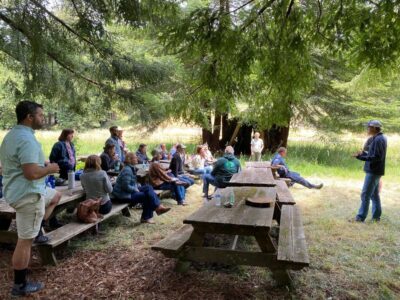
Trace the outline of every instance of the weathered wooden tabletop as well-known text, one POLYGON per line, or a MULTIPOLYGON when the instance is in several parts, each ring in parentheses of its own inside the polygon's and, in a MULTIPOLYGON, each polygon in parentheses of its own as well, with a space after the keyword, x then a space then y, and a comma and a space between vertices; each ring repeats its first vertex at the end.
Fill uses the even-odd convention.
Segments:
POLYGON ((216 206, 215 200, 211 200, 205 205, 185 219, 183 222, 201 230, 203 229, 208 232, 224 233, 239 234, 250 234, 259 229, 268 232, 271 227, 274 210, 274 205, 265 208, 253 207, 245 204, 246 198, 257 196, 275 200, 276 196, 276 191, 274 187, 229 187, 221 190, 221 206, 216 206), (235 202, 232 208, 228 208, 224 207, 224 203, 229 201, 229 197, 233 191, 235 198, 235 202))
POLYGON ((228 184, 228 186, 245 186, 272 187, 276 185, 272 172, 270 168, 245 168, 238 173, 234 174, 228 184))
POLYGON ((248 161, 246 162, 245 163, 245 167, 248 168, 267 168, 271 166, 271 163, 268 161, 262 161, 258 162, 252 161, 248 161))

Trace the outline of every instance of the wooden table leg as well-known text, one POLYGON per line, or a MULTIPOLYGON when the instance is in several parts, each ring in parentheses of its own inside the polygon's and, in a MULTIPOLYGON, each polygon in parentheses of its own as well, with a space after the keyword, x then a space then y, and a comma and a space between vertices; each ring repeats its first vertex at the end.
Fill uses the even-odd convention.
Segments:
POLYGON ((57 260, 54 253, 54 249, 51 246, 47 245, 38 245, 38 249, 40 254, 41 260, 43 265, 53 265, 53 266, 57 265, 57 260))
MULTIPOLYGON (((292 281, 292 280, 289 273, 287 269, 285 268, 274 266, 274 264, 273 264, 269 267, 273 275, 273 278, 277 281, 278 285, 282 286, 287 285, 291 285, 292 281)), ((259 245, 262 252, 271 253, 275 253, 276 255, 277 250, 277 246, 273 239, 271 238, 269 234, 256 234, 255 237, 259 245)))
MULTIPOLYGON (((197 231, 195 228, 186 244, 189 246, 199 247, 203 246, 205 233, 197 231)), ((191 262, 185 259, 184 254, 182 255, 184 256, 179 257, 175 267, 175 271, 181 273, 186 273, 190 267, 191 266, 191 262)))
POLYGON ((12 219, 10 218, 0 218, 0 230, 8 230, 12 221, 12 219))
POLYGON ((280 225, 281 209, 280 205, 276 202, 275 201, 275 205, 273 219, 276 220, 280 225))
POLYGON ((279 286, 286 286, 286 285, 290 286, 292 283, 292 279, 287 269, 276 269, 272 268, 271 271, 273 275, 274 280, 278 283, 279 286))
POLYGON ((276 253, 277 249, 277 245, 276 244, 269 235, 270 234, 261 234, 257 233, 259 234, 255 234, 255 237, 259 246, 262 251, 262 252, 271 253, 276 253))

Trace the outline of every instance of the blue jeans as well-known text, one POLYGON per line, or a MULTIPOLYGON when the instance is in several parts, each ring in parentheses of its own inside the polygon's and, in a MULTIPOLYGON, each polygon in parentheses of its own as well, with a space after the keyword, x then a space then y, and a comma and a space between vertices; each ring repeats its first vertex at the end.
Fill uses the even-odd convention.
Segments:
POLYGON ((125 203, 129 203, 132 207, 140 203, 143 207, 143 210, 141 218, 144 220, 152 219, 154 210, 160 205, 160 201, 158 197, 154 192, 153 187, 146 185, 139 187, 139 192, 133 192, 130 199, 115 199, 115 201, 125 203))
POLYGON ((315 186, 305 179, 298 173, 289 171, 286 175, 286 178, 289 178, 294 182, 304 186, 308 188, 314 188, 315 186))
POLYGON ((211 167, 213 166, 206 166, 203 168, 199 168, 195 169, 191 172, 194 172, 192 173, 198 175, 202 175, 203 178, 205 174, 210 174, 213 168, 211 167))
POLYGON ((178 178, 180 181, 187 182, 189 185, 190 186, 194 184, 194 180, 191 178, 184 175, 178 175, 178 178))
POLYGON ((186 191, 184 186, 176 185, 175 183, 171 182, 163 182, 162 184, 156 187, 156 189, 165 190, 170 190, 173 195, 177 201, 178 203, 182 203, 185 199, 185 195, 186 191))
POLYGON ((214 176, 210 174, 205 174, 203 177, 203 192, 207 198, 208 195, 209 187, 210 184, 214 186, 216 186, 217 185, 214 176))
POLYGON ((363 187, 361 195, 361 205, 359 209, 358 213, 355 220, 364 221, 368 215, 370 199, 372 202, 372 220, 380 220, 381 214, 382 213, 380 197, 379 192, 379 184, 381 175, 377 175, 370 173, 366 173, 363 187))

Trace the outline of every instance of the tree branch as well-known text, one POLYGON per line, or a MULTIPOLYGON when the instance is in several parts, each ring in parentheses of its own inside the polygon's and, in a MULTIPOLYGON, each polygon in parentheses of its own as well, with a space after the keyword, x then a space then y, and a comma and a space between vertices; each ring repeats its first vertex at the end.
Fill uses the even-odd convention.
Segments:
MULTIPOLYGON (((123 98, 129 99, 129 96, 123 94, 111 89, 110 87, 102 83, 85 76, 75 70, 70 66, 58 58, 55 53, 48 50, 45 50, 46 55, 54 61, 60 66, 64 69, 71 73, 75 76, 81 79, 106 91, 119 96, 123 98)), ((33 38, 26 29, 16 23, 5 15, 0 11, 0 19, 4 21, 8 25, 21 33, 31 42, 33 38)))
POLYGON ((81 40, 85 42, 91 46, 104 58, 105 58, 104 54, 100 50, 92 41, 81 35, 71 27, 62 20, 56 16, 40 3, 35 0, 31 0, 32 3, 41 9, 52 18, 62 25, 66 30, 70 32, 76 36, 81 40))
POLYGON ((231 11, 226 12, 225 14, 232 14, 248 5, 249 4, 255 1, 256 0, 250 0, 248 1, 242 5, 231 11))
POLYGON ((270 0, 270 1, 260 8, 257 13, 255 17, 255 18, 252 19, 244 25, 242 27, 240 30, 240 31, 244 31, 245 27, 246 28, 256 21, 257 18, 262 14, 263 14, 266 9, 272 5, 275 1, 276 0, 270 0))

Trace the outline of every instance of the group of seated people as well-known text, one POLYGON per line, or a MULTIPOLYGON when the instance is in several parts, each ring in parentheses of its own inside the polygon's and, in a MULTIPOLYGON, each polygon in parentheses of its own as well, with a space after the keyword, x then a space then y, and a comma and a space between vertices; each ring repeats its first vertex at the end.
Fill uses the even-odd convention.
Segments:
MULTIPOLYGON (((109 129, 111 135, 105 143, 104 150, 100 155, 91 155, 86 158, 84 169, 80 179, 87 198, 101 198, 100 214, 107 214, 112 208, 111 201, 128 203, 134 206, 140 203, 143 209, 141 221, 147 223, 153 223, 152 217, 154 211, 158 214, 166 213, 169 209, 163 206, 154 190, 169 190, 178 205, 187 205, 186 198, 186 189, 194 184, 193 174, 203 176, 210 175, 214 159, 206 144, 198 146, 195 155, 187 163, 186 146, 177 142, 168 153, 165 144, 161 144, 151 152, 152 160, 147 155, 147 145, 141 143, 136 153, 130 152, 123 139, 123 129, 114 126, 109 129), (139 184, 137 169, 140 164, 148 164, 148 184, 139 184), (112 186, 108 174, 110 170, 119 172, 114 186, 112 186), (184 167, 189 164, 192 175, 186 172, 184 167), (167 166, 159 162, 163 160, 170 161, 167 166)), ((68 172, 76 169, 76 154, 73 142, 74 134, 73 129, 64 129, 61 134, 57 143, 53 146, 50 156, 50 161, 58 164, 60 168, 60 178, 68 180, 68 172)), ((51 223, 58 222, 55 218, 51 223)))
MULTIPOLYGON (((186 154, 186 148, 183 144, 177 143, 168 152, 165 144, 161 144, 151 152, 152 160, 147 155, 147 145, 140 144, 138 150, 134 153, 127 148, 123 138, 123 129, 113 125, 110 129, 111 136, 106 141, 103 152, 100 156, 92 155, 87 158, 80 180, 88 198, 102 198, 100 213, 106 214, 112 209, 111 201, 130 203, 133 207, 140 203, 143 208, 141 222, 153 223, 152 217, 154 210, 158 215, 166 212, 170 209, 163 206, 154 190, 169 190, 178 205, 186 205, 186 189, 195 183, 192 175, 199 175, 203 181, 203 194, 204 199, 210 199, 209 188, 210 184, 219 188, 225 188, 233 175, 241 170, 240 161, 235 157, 233 147, 227 146, 222 157, 217 160, 213 157, 206 144, 197 146, 195 154, 189 158, 186 154), (139 185, 138 181, 137 168, 141 164, 149 164, 148 171, 148 184, 139 185), (113 188, 107 172, 111 170, 118 171, 118 176, 113 188), (189 172, 185 172, 185 166, 189 168, 189 172)), ((73 142, 74 130, 70 129, 63 129, 58 142, 54 144, 50 156, 50 161, 58 164, 60 168, 60 178, 68 180, 68 172, 76 168, 76 154, 73 142)), ((297 173, 289 170, 284 159, 288 150, 284 148, 280 148, 272 160, 272 166, 276 166, 279 176, 291 179, 293 183, 298 183, 310 188, 319 188, 323 186, 311 184, 297 173)), ((57 227, 59 222, 55 218, 50 221, 50 226, 57 227)))

